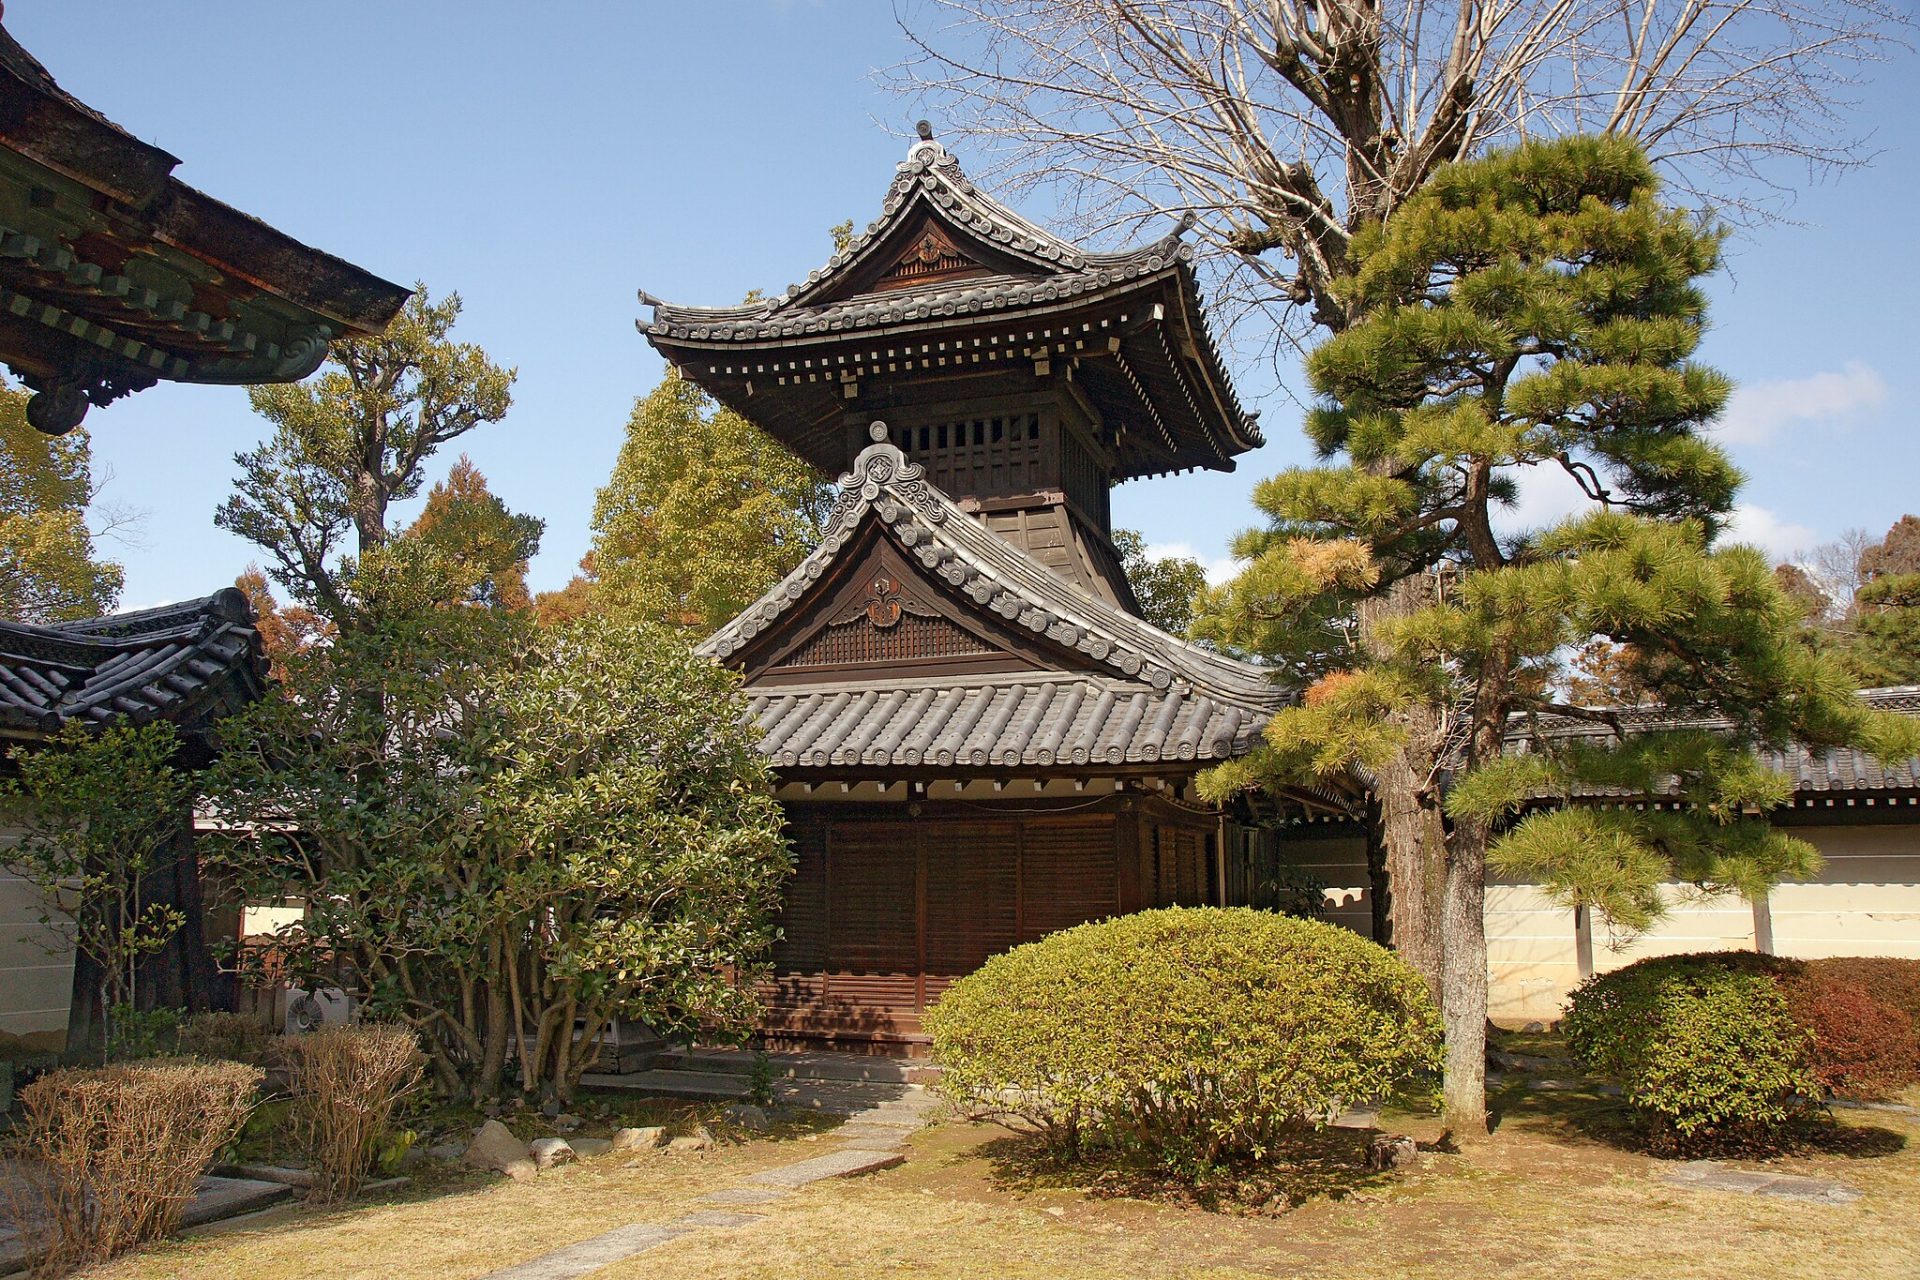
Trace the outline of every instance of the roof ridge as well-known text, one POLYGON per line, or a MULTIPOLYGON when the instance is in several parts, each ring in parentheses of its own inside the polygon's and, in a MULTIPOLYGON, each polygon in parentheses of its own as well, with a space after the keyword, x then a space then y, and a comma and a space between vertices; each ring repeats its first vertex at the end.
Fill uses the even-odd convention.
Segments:
MULTIPOLYGON (((1033 222, 981 191, 965 176, 957 159, 932 137, 931 127, 924 120, 918 123, 919 136, 895 171, 877 217, 801 282, 753 307, 705 308, 669 304, 641 290, 640 301, 660 312, 719 320, 757 318, 770 321, 791 311, 823 306, 814 300, 861 262, 919 206, 989 241, 998 249, 1048 273, 1032 285, 1066 273, 1131 267, 1158 256, 1167 264, 1192 253, 1181 241, 1195 221, 1190 213, 1182 217, 1168 234, 1133 248, 1108 252, 1087 250, 1033 222)), ((1017 278, 1001 272, 994 278, 1017 278)))
POLYGON ((840 493, 820 546, 785 578, 701 644, 700 651, 724 659, 739 650, 794 606, 852 539, 870 511, 927 568, 1005 620, 1079 652, 1126 678, 1162 691, 1179 682, 1210 695, 1251 708, 1271 711, 1290 696, 1271 682, 1268 671, 1195 646, 1082 591, 974 519, 925 478, 924 471, 887 440, 884 422, 869 427, 874 441, 858 455, 851 471, 839 478, 840 493))

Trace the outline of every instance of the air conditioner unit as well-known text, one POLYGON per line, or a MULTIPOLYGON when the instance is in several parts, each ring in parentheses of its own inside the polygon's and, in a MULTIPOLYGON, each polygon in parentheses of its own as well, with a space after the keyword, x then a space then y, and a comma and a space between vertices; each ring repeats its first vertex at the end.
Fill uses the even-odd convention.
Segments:
POLYGON ((282 994, 280 1023, 285 1034, 302 1034, 326 1026, 345 1025, 352 1021, 357 1005, 350 995, 340 988, 322 988, 309 991, 298 988, 288 988, 282 994))

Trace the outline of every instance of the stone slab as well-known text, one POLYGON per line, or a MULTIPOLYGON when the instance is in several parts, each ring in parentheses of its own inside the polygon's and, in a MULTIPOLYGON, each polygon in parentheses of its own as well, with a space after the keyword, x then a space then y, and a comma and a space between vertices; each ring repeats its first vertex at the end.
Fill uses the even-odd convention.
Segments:
POLYGON ((756 1214, 732 1212, 717 1210, 703 1210, 686 1215, 676 1220, 674 1226, 717 1228, 725 1229, 749 1225, 766 1221, 764 1217, 756 1214))
POLYGON ((747 1177, 747 1182, 759 1185, 793 1188, 832 1178, 852 1176, 892 1167, 904 1162, 905 1156, 898 1151, 848 1148, 786 1166, 767 1170, 747 1177))
POLYGON ((637 1223, 621 1227, 561 1249, 489 1274, 483 1280, 573 1280, 689 1233, 694 1228, 675 1225, 637 1223))
POLYGON ((1847 1203, 1860 1199, 1862 1195, 1857 1189, 1835 1181, 1775 1173, 1740 1170, 1708 1160, 1699 1160, 1686 1163, 1664 1173, 1661 1180, 1669 1185, 1720 1191, 1737 1194, 1769 1196, 1821 1203, 1847 1203))
POLYGON ((704 1201, 722 1204, 763 1204, 791 1197, 792 1192, 770 1188, 736 1187, 723 1189, 708 1193, 699 1198, 704 1201))
MULTIPOLYGON (((181 1228, 199 1226, 261 1210, 291 1197, 294 1189, 285 1183, 208 1175, 201 1178, 181 1220, 181 1228)), ((27 1246, 12 1228, 0 1229, 0 1277, 25 1269, 27 1262, 27 1246)))
POLYGON ((842 1126, 830 1132, 829 1137, 862 1145, 893 1147, 904 1141, 912 1131, 898 1127, 857 1123, 842 1126))
POLYGON ((1379 1124, 1379 1110, 1360 1108, 1352 1108, 1341 1114, 1332 1121, 1332 1127, 1366 1130, 1377 1128, 1379 1124))

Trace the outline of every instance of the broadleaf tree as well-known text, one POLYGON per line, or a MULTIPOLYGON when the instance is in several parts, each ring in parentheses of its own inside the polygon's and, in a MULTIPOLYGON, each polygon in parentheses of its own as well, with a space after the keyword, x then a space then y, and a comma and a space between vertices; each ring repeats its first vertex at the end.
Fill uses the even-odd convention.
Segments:
POLYGON ((304 919, 282 931, 276 950, 298 978, 340 984, 358 993, 372 1012, 417 1028, 441 1090, 485 1102, 511 1087, 533 1096, 570 1096, 611 1018, 638 1020, 664 1033, 744 1033, 753 1024, 755 979, 762 971, 789 859, 765 766, 740 713, 736 675, 697 655, 673 632, 594 617, 568 627, 539 628, 525 611, 459 609, 390 616, 289 655, 282 676, 291 696, 261 701, 226 722, 206 791, 233 823, 208 856, 250 901, 302 900, 304 919))
POLYGON ((123 581, 121 566, 99 556, 87 511, 94 498, 90 440, 84 429, 53 438, 33 428, 25 418, 26 392, 0 383, 0 618, 43 624, 104 614, 114 609, 123 581))
POLYGON ((1715 542, 1736 495, 1739 473, 1704 432, 1729 395, 1727 379, 1693 360, 1706 322, 1700 279, 1717 267, 1722 232, 1661 200, 1653 167, 1628 140, 1576 137, 1446 166, 1380 227, 1360 234, 1338 293, 1362 320, 1316 347, 1306 362, 1316 399, 1306 430, 1325 461, 1264 480, 1255 496, 1269 526, 1242 538, 1249 568, 1208 600, 1200 632, 1316 679, 1301 705, 1278 714, 1254 754, 1203 775, 1203 791, 1219 800, 1244 787, 1341 780, 1391 761, 1405 743, 1405 711, 1424 707, 1445 742, 1420 794, 1444 843, 1440 983, 1446 1038, 1445 1115, 1458 1135, 1484 1133, 1487 984, 1484 893, 1489 864, 1634 928, 1658 915, 1660 883, 1677 880, 1750 895, 1815 865, 1813 849, 1756 817, 1785 800, 1791 782, 1762 768, 1757 749, 1798 741, 1817 747, 1856 744, 1891 759, 1919 746, 1912 722, 1868 711, 1841 666, 1806 642, 1800 606, 1785 596, 1759 551, 1715 542), (1526 726, 1571 721, 1618 729, 1608 712, 1564 697, 1564 656, 1597 638, 1621 647, 1633 685, 1689 718, 1723 717, 1725 730, 1528 736, 1526 726), (1542 466, 1571 474, 1592 502, 1591 512, 1547 529, 1503 535, 1497 524, 1521 477, 1542 466), (1688 804, 1680 810, 1596 809, 1564 802, 1590 781, 1661 799, 1671 784, 1688 804), (1421 607, 1381 622, 1365 637, 1341 626, 1399 582, 1418 583, 1421 607))
POLYGON ((738 414, 718 407, 699 387, 670 370, 659 386, 636 403, 612 475, 595 500, 590 570, 563 591, 543 598, 544 612, 561 611, 563 597, 585 595, 592 610, 702 635, 725 623, 791 570, 816 546, 831 508, 832 486, 806 463, 738 414))
POLYGON ((1177 636, 1184 636, 1193 619, 1194 603, 1207 584, 1205 569, 1198 560, 1188 556, 1151 556, 1142 534, 1130 529, 1115 529, 1112 539, 1115 550, 1119 552, 1123 571, 1146 620, 1161 629, 1177 636))

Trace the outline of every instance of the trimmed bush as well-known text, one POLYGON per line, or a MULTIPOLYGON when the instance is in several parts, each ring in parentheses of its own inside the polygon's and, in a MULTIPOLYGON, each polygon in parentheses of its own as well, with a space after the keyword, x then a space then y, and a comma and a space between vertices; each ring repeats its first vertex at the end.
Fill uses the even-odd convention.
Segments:
POLYGON ((295 1097, 291 1121, 313 1163, 315 1177, 312 1198, 328 1203, 349 1197, 365 1178, 397 1104, 420 1082, 426 1062, 412 1031, 392 1025, 366 1024, 326 1028, 283 1039, 279 1047, 295 1097))
POLYGON ((1656 1146, 1676 1150, 1770 1144, 1802 1099, 1820 1089, 1812 1064, 1813 1035, 1796 1021, 1780 982, 1798 971, 1796 963, 1745 951, 1653 958, 1586 981, 1572 993, 1563 1026, 1573 1057, 1589 1070, 1616 1078, 1656 1146))
POLYGON ((40 1212, 22 1214, 38 1239, 29 1238, 43 1269, 55 1272, 104 1260, 170 1232, 177 1225, 198 1181, 218 1152, 236 1137, 255 1103, 262 1071, 242 1064, 191 1059, 160 1059, 102 1067, 53 1071, 21 1090, 22 1117, 14 1136, 17 1153, 39 1163, 40 1212))
POLYGON ((179 1052, 191 1056, 240 1062, 255 1065, 264 1065, 274 1040, 273 1033, 259 1018, 248 1014, 220 1012, 192 1014, 181 1022, 177 1037, 179 1052))
POLYGON ((944 1093, 986 1114, 1030 1124, 1060 1156, 1074 1157, 1090 1144, 1138 1149, 1174 1173, 1189 1177, 1232 1159, 1263 1156, 1303 1130, 1323 1126, 1352 1103, 1384 1097, 1402 1083, 1439 1065, 1440 1022, 1422 981, 1406 964, 1381 947, 1337 926, 1246 909, 1171 908, 1080 926, 1006 952, 955 984, 925 1016, 944 1093))
POLYGON ((1920 1080, 1920 961, 1865 957, 1839 957, 1798 963, 1797 971, 1781 980, 1795 1018, 1814 1034, 1813 1065, 1823 1087, 1857 1096, 1878 1097, 1920 1080))

